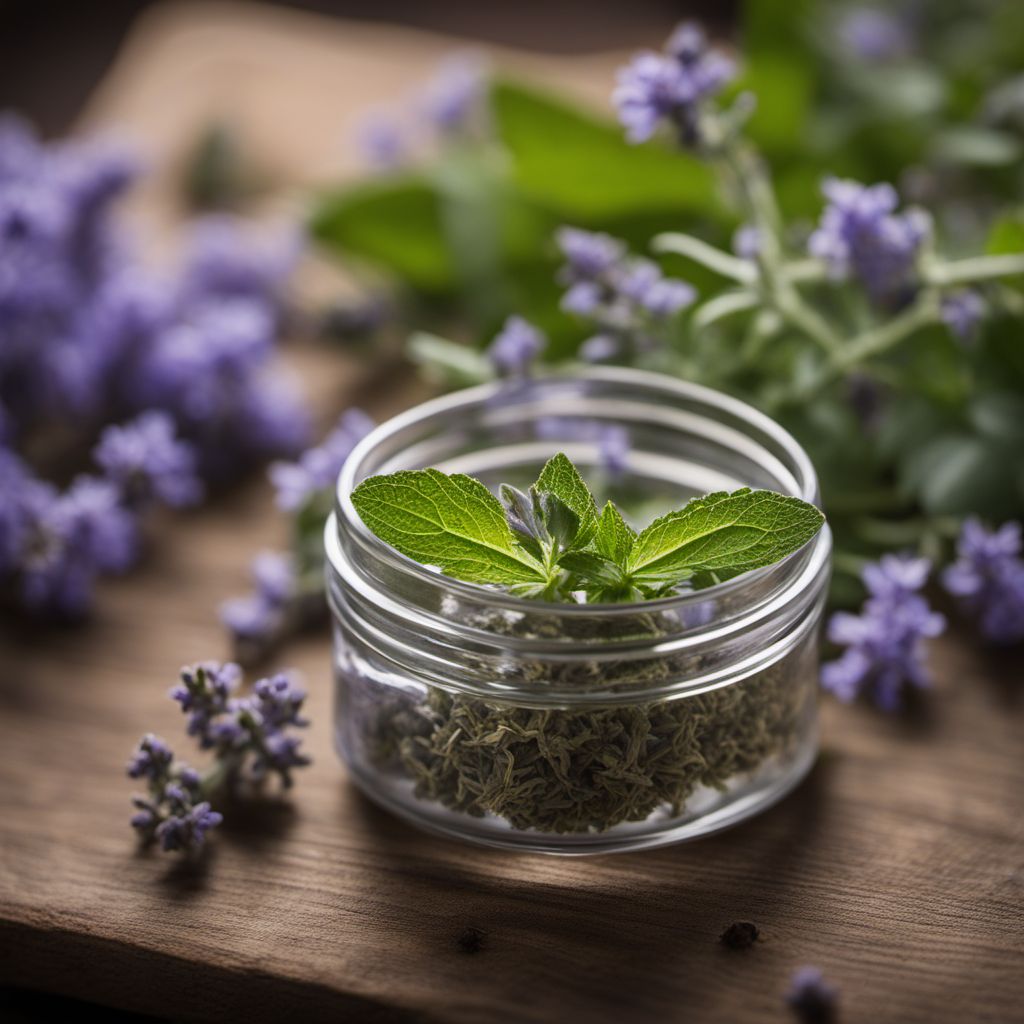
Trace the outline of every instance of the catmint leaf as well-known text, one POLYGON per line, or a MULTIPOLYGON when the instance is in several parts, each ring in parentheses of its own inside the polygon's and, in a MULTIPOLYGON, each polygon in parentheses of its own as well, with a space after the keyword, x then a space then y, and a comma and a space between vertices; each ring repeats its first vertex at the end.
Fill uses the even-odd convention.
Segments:
POLYGON ((579 529, 572 546, 583 548, 595 533, 598 523, 598 514, 594 498, 574 465, 564 453, 558 453, 547 462, 534 486, 538 492, 552 494, 572 510, 579 519, 579 529))
POLYGON ((587 551, 568 551, 558 558, 558 565, 578 577, 583 589, 589 590, 595 587, 620 587, 626 583, 625 575, 621 567, 614 562, 596 553, 587 551))
POLYGON ((736 574, 772 564, 797 550, 817 533, 824 521, 822 513, 814 506, 795 498, 767 491, 754 491, 747 488, 730 493, 718 492, 690 501, 684 508, 661 517, 645 529, 637 538, 628 562, 631 578, 637 581, 682 579, 699 571, 736 574))
POLYGON ((539 502, 545 527, 558 549, 565 550, 572 548, 580 532, 580 517, 562 500, 550 492, 544 492, 539 494, 539 502))
POLYGON ((633 548, 637 535, 625 521, 613 503, 609 500, 602 510, 592 544, 595 550, 601 555, 620 566, 626 566, 630 554, 633 548))
POLYGON ((547 582, 543 566, 521 546, 517 545, 500 503, 482 483, 462 474, 446 475, 435 469, 404 471, 366 479, 352 492, 352 501, 367 527, 381 539, 420 563, 438 566, 445 574, 469 582, 511 585, 547 582))

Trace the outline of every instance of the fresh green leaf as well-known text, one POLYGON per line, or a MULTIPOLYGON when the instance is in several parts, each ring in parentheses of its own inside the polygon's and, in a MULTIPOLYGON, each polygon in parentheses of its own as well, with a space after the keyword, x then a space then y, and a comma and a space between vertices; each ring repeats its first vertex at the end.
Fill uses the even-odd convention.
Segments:
POLYGON ((462 474, 446 475, 433 468, 420 471, 402 471, 365 480, 353 491, 352 501, 367 527, 383 540, 419 563, 438 566, 445 574, 470 582, 500 584, 544 583, 547 577, 542 564, 516 543, 500 503, 481 482, 462 474))
POLYGON ((410 174, 376 179, 323 198, 318 204, 312 218, 311 231, 317 241, 338 255, 357 255, 389 269, 415 288, 434 293, 453 291, 457 281, 457 272, 444 228, 442 203, 436 189, 422 176, 410 174))
POLYGON ((575 547, 584 547, 596 531, 598 523, 598 514, 594 498, 574 465, 563 453, 558 453, 546 463, 535 485, 537 491, 552 494, 566 504, 579 518, 580 526, 575 542, 575 547))
POLYGON ((706 214, 720 209, 711 169, 696 160, 655 142, 637 146, 627 143, 619 124, 581 112, 576 105, 507 80, 497 82, 492 89, 492 108, 499 136, 512 158, 514 176, 521 189, 535 200, 559 211, 563 218, 586 223, 652 209, 668 212, 687 210, 706 214))
POLYGON ((588 590, 594 587, 620 587, 626 582, 622 569, 612 561, 596 553, 587 551, 570 551, 563 554, 558 561, 560 567, 578 576, 588 590))
POLYGON ((620 566, 626 565, 636 539, 636 534, 623 518, 613 503, 609 500, 602 510, 593 540, 593 548, 602 556, 620 566))
POLYGON ((635 580, 656 580, 681 579, 699 570, 735 573, 770 565, 797 550, 817 533, 825 519, 817 508, 796 498, 771 492, 743 489, 732 493, 718 492, 689 502, 686 507, 657 519, 638 536, 628 563, 630 574, 635 580))
POLYGON ((555 494, 543 491, 539 496, 539 505, 545 529, 558 549, 565 550, 583 545, 577 542, 580 532, 581 520, 574 510, 555 494))

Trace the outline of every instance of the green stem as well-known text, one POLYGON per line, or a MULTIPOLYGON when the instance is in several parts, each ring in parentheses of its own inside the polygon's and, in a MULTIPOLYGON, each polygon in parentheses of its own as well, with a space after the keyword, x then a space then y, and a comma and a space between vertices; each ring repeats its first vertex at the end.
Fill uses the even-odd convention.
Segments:
POLYGON ((1024 273, 1024 253, 981 256, 948 262, 935 262, 925 268, 924 273, 925 279, 929 284, 945 287, 957 284, 966 284, 1024 273))
POLYGON ((893 319, 855 337, 840 351, 833 356, 830 367, 831 375, 842 372, 868 359, 886 352, 917 330, 941 321, 938 297, 933 290, 925 290, 910 307, 893 319))

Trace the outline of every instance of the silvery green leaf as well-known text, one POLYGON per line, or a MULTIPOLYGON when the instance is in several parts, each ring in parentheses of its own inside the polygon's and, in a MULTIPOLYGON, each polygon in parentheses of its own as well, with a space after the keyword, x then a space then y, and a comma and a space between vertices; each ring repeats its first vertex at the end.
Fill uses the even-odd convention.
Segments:
POLYGON ((601 555, 620 566, 625 566, 636 539, 636 534, 625 521, 613 503, 608 500, 601 513, 597 529, 593 539, 593 547, 601 555))
POLYGON ((547 462, 534 486, 538 492, 552 494, 571 509, 580 520, 579 531, 575 540, 575 546, 582 547, 586 545, 597 529, 598 521, 598 514, 594 498, 572 462, 562 453, 558 453, 547 462))
POLYGON ((353 492, 352 501, 369 530, 407 556, 423 564, 438 566, 445 574, 470 582, 500 584, 546 583, 547 576, 542 565, 515 540, 501 505, 482 483, 462 474, 448 476, 435 469, 402 472, 366 479, 353 492))
POLYGON ((638 536, 628 562, 631 578, 638 581, 665 581, 685 578, 700 570, 736 574, 772 564, 799 549, 817 533, 824 521, 823 515, 816 507, 796 498, 767 491, 754 491, 747 488, 730 493, 720 492, 690 501, 683 509, 660 517, 638 536))
POLYGON ((558 561, 559 566, 578 577, 583 589, 589 590, 594 587, 615 587, 624 585, 626 581, 621 567, 608 559, 594 552, 570 551, 562 555, 558 561))
POLYGON ((567 504, 554 494, 543 491, 540 495, 540 505, 545 529, 558 548, 564 550, 580 546, 577 542, 580 531, 580 518, 567 504))

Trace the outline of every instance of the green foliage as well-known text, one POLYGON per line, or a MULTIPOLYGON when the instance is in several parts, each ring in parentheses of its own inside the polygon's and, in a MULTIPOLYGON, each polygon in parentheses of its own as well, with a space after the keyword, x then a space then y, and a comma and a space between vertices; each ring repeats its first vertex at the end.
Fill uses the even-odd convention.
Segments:
POLYGON ((719 202, 710 170, 695 159, 679 155, 661 143, 653 142, 637 146, 626 143, 619 126, 610 120, 597 118, 551 95, 508 80, 498 80, 492 91, 492 104, 498 136, 511 157, 514 179, 524 193, 569 223, 602 224, 633 213, 656 211, 669 224, 673 213, 706 211, 717 208, 719 202))
POLYGON ((500 486, 501 504, 482 483, 462 475, 447 476, 434 469, 401 472, 368 479, 355 489, 351 498, 362 519, 375 534, 407 556, 468 582, 504 585, 523 596, 572 601, 582 591, 592 603, 655 598, 688 579, 700 587, 779 561, 804 545, 817 533, 825 519, 818 509, 798 499, 771 492, 746 489, 709 495, 661 518, 637 536, 610 501, 599 515, 593 497, 575 466, 561 452, 548 461, 528 494, 508 485, 500 486))

